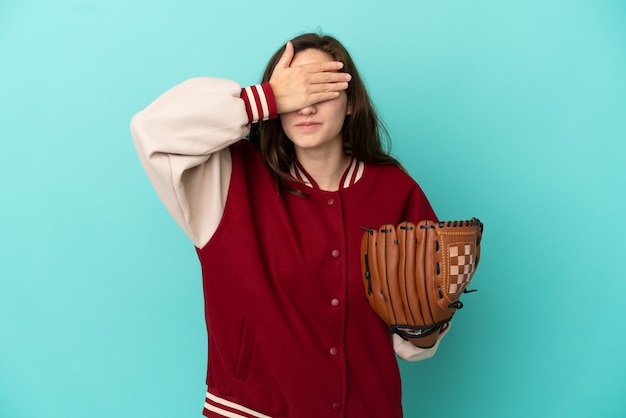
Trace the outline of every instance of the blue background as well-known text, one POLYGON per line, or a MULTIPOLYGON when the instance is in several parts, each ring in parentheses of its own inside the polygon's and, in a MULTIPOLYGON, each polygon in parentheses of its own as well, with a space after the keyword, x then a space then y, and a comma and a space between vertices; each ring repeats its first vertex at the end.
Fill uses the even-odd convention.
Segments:
POLYGON ((0 418, 200 417, 204 396, 205 339, 200 272, 194 249, 163 208, 142 171, 128 129, 130 117, 166 89, 190 77, 204 75, 232 78, 243 85, 256 83, 270 54, 290 38, 301 32, 320 30, 335 35, 348 46, 394 139, 394 152, 424 188, 442 220, 479 216, 485 224, 482 261, 473 283, 479 292, 464 296, 465 308, 456 315, 452 330, 434 359, 414 364, 402 363, 406 417, 626 417, 626 388, 624 279, 626 108, 626 2, 615 0, 450 0, 266 2, 187 0, 30 1, 4 0, 0 5, 0 176, 0 418))

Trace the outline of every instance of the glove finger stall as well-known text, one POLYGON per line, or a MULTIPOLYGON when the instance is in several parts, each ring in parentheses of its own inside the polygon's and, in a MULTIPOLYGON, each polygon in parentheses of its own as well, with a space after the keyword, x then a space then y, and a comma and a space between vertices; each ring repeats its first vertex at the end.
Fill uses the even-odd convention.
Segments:
POLYGON ((371 307, 382 320, 389 325, 390 319, 382 291, 382 286, 379 268, 377 242, 378 230, 368 229, 363 236, 361 246, 361 261, 364 280, 365 291, 366 297, 371 307))

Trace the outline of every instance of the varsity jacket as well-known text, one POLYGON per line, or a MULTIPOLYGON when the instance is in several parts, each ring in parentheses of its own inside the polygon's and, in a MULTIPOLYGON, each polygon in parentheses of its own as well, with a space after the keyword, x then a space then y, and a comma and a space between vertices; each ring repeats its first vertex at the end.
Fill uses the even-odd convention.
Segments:
POLYGON ((394 353, 407 360, 420 360, 434 355, 439 342, 431 349, 419 349, 395 335, 391 337, 366 300, 360 274, 359 250, 363 227, 377 227, 386 222, 437 220, 428 200, 416 182, 398 167, 370 165, 353 159, 344 174, 337 191, 322 191, 304 168, 297 163, 291 168, 290 186, 305 193, 305 197, 278 190, 257 149, 245 139, 251 124, 277 115, 270 84, 242 88, 234 81, 197 77, 169 90, 133 118, 131 129, 138 153, 147 173, 164 204, 195 245, 202 268, 208 347, 207 393, 203 412, 206 417, 272 417, 309 418, 332 417, 361 418, 365 417, 402 418, 400 374, 394 353))

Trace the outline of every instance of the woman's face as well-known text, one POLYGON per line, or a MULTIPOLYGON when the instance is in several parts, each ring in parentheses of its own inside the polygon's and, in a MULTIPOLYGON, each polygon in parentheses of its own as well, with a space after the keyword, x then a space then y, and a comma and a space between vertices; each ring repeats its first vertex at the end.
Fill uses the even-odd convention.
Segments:
MULTIPOLYGON (((296 150, 333 149, 331 148, 342 149, 342 129, 345 118, 350 112, 345 91, 342 91, 339 97, 304 108, 294 112, 280 114, 281 125, 288 138, 293 142, 296 150)), ((307 49, 296 54, 291 64, 292 67, 316 62, 334 61, 331 56, 321 51, 314 49, 307 49)))

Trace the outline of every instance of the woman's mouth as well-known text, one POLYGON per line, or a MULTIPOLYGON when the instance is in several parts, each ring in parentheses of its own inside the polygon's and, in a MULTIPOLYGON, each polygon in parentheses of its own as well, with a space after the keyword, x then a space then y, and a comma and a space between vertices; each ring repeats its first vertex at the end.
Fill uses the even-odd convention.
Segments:
POLYGON ((306 121, 308 122, 301 122, 296 124, 296 128, 303 130, 312 130, 316 128, 322 124, 318 122, 306 121))

